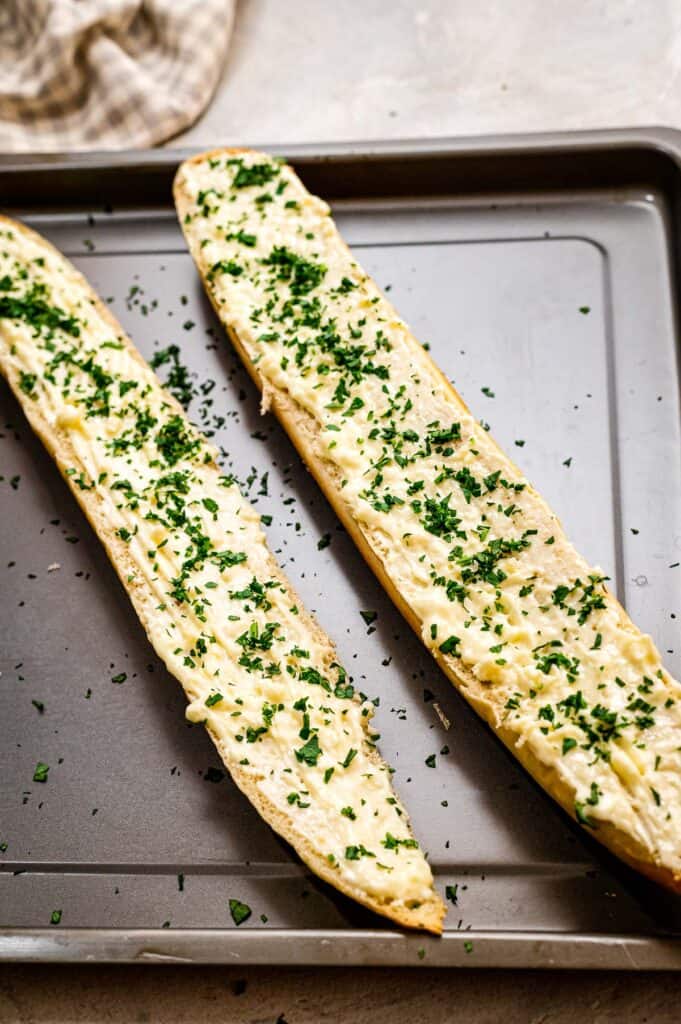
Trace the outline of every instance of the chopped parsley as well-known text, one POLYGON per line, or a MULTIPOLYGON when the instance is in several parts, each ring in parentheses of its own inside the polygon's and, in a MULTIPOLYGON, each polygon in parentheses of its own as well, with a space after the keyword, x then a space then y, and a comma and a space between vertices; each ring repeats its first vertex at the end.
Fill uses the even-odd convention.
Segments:
POLYGON ((317 288, 325 276, 327 268, 322 264, 318 264, 299 255, 284 246, 275 246, 268 257, 261 261, 267 266, 274 268, 276 279, 288 283, 292 296, 302 296, 317 288))
POLYGON ((280 172, 280 167, 273 163, 265 162, 248 165, 239 160, 236 160, 237 169, 232 181, 233 188, 240 189, 250 187, 261 187, 276 178, 280 172))
POLYGON ((316 731, 301 748, 295 750, 295 754, 296 758, 300 763, 304 763, 311 767, 315 767, 322 752, 316 731))
POLYGON ((246 921, 252 914, 252 910, 246 903, 234 898, 229 898, 229 907, 231 916, 234 923, 237 927, 246 921))

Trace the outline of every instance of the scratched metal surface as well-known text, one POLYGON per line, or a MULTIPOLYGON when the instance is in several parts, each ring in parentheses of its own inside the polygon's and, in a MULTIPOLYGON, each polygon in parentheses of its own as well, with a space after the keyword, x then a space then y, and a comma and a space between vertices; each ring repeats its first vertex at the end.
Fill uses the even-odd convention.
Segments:
MULTIPOLYGON (((53 179, 54 208, 9 202, 71 257, 116 313, 145 356, 177 342, 197 390, 189 414, 210 432, 260 512, 271 514, 270 543, 304 600, 336 641, 341 658, 365 693, 381 697, 376 719, 382 745, 440 886, 459 885, 443 941, 402 935, 314 879, 224 775, 207 735, 184 722, 182 691, 154 656, 102 549, 3 382, 0 390, 0 883, 0 956, 34 959, 186 959, 329 963, 418 963, 441 963, 590 966, 671 966, 681 962, 673 935, 681 929, 681 902, 614 863, 539 790, 458 697, 374 580, 275 420, 260 416, 258 395, 221 332, 202 292, 165 191, 153 202, 103 209, 102 202, 59 203, 69 166, 53 179), (229 897, 249 903, 254 915, 237 931, 230 921, 229 897), (51 765, 47 785, 31 781, 38 759, 51 765), (359 610, 378 612, 369 628, 359 610), (62 910, 60 925, 49 926, 54 909, 62 910)), ((459 188, 435 197, 414 180, 406 197, 344 195, 334 208, 342 233, 473 409, 556 509, 577 546, 607 573, 633 618, 656 638, 671 671, 681 673, 681 569, 681 480, 678 351, 674 322, 674 197, 672 180, 520 193, 504 184, 502 169, 496 194, 474 196, 459 188)))

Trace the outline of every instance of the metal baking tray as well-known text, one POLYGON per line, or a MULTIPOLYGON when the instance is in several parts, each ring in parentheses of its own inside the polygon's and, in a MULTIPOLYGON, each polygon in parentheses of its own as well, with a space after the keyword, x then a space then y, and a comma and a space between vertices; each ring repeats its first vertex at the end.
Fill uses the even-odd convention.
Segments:
MULTIPOLYGON (((214 318, 184 246, 172 207, 170 187, 179 152, 4 160, 0 165, 0 205, 48 235, 87 275, 146 354, 176 342, 199 390, 190 412, 213 436, 259 510, 272 516, 269 541, 308 606, 315 610, 362 689, 380 697, 377 728, 440 886, 459 886, 442 940, 397 931, 314 879, 223 774, 208 735, 184 722, 182 691, 155 658, 103 551, 5 385, 0 388, 0 780, 0 957, 9 959, 656 968, 681 967, 681 901, 617 864, 542 793, 455 692, 376 583, 274 419, 259 414, 259 397, 214 318), (229 917, 230 897, 250 904, 253 917, 237 930, 229 917), (51 765, 48 784, 32 782, 36 761, 51 765), (359 612, 378 613, 369 626, 359 612)), ((558 511, 578 547, 605 570, 634 619, 658 641, 670 670, 681 675, 681 456, 677 325, 681 134, 658 129, 379 145, 285 149, 310 188, 330 199, 343 234, 470 404, 558 511)))

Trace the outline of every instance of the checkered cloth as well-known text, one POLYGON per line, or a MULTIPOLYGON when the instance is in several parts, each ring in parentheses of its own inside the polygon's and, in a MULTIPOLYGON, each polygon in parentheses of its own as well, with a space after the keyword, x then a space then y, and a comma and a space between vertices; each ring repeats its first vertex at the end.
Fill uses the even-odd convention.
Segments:
POLYGON ((233 23, 234 0, 0 0, 0 151, 62 151, 150 146, 165 140, 191 125, 207 106, 222 71, 233 23))

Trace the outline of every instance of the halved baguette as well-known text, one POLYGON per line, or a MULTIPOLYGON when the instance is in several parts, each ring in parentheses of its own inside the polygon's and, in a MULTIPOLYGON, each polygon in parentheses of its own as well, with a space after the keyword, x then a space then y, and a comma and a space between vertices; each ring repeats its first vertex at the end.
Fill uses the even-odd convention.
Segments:
POLYGON ((666 673, 652 640, 637 629, 606 587, 602 572, 589 566, 568 541, 555 515, 483 428, 346 247, 323 201, 309 194, 291 168, 260 152, 226 149, 198 155, 181 165, 174 183, 176 207, 189 246, 214 307, 251 374, 374 572, 455 686, 534 777, 563 808, 624 861, 667 887, 681 892, 681 686, 666 673))
POLYGON ((337 661, 332 643, 302 605, 268 549, 257 512, 244 500, 232 478, 221 475, 214 450, 195 430, 85 280, 49 243, 21 224, 2 218, 0 222, 0 366, 34 429, 55 460, 106 549, 156 652, 182 685, 189 700, 188 718, 205 724, 231 776, 266 821, 289 842, 317 875, 359 902, 405 926, 441 932, 444 905, 434 890, 431 871, 410 829, 407 814, 391 788, 390 771, 377 752, 369 724, 373 705, 359 698, 337 661))

